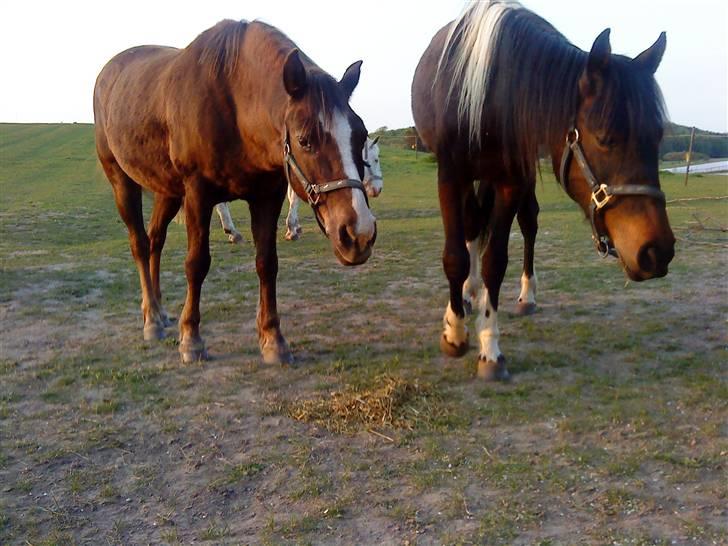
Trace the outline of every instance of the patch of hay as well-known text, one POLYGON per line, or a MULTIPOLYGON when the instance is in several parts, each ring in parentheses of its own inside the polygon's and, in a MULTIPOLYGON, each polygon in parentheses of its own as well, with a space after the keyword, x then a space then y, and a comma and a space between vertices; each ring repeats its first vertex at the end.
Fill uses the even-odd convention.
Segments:
POLYGON ((295 401, 284 405, 283 412, 295 420, 316 424, 334 432, 354 432, 364 428, 379 427, 406 429, 411 430, 420 423, 430 421, 434 408, 431 387, 418 382, 388 375, 375 377, 372 388, 358 389, 350 387, 343 390, 331 392, 328 396, 295 401))

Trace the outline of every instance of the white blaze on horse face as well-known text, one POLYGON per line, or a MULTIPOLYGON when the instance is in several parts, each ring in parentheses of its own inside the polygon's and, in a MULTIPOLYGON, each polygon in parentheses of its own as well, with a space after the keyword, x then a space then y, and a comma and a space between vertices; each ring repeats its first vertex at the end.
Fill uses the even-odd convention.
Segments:
POLYGON ((483 294, 482 303, 480 307, 480 313, 477 320, 476 326, 478 330, 478 335, 480 343, 480 359, 492 362, 497 362, 501 353, 498 342, 499 338, 499 331, 497 321, 497 312, 493 307, 490 301, 488 290, 484 287, 483 294))
POLYGON ((528 277, 525 272, 522 274, 521 281, 521 291, 518 300, 519 303, 528 303, 535 304, 536 300, 537 278, 534 269, 534 273, 533 277, 528 277))
MULTIPOLYGON (((353 157, 351 142, 352 130, 348 118, 340 110, 334 112, 332 127, 332 135, 337 143, 345 175, 348 179, 361 180, 353 157)), ((355 188, 351 188, 352 200, 352 206, 357 215, 357 221, 355 229, 357 235, 362 235, 372 238, 375 231, 375 218, 369 209, 363 192, 355 188)))
POLYGON ((468 331, 465 323, 465 319, 457 316, 453 311, 449 302, 443 319, 444 336, 447 342, 455 346, 460 346, 467 342, 468 338, 468 331))

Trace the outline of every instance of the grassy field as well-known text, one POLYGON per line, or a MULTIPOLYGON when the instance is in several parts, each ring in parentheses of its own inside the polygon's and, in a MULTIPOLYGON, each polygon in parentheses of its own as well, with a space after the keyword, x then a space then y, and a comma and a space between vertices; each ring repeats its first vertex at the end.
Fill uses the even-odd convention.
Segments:
MULTIPOLYGON (((686 189, 681 174, 662 178, 679 246, 668 277, 642 284, 628 283, 615 262, 600 260, 592 249, 588 224, 546 171, 537 189, 542 211, 536 251, 540 312, 525 319, 509 315, 518 293, 522 246, 518 232, 511 239, 511 264, 502 290, 501 343, 514 378, 511 384, 486 384, 475 379, 476 351, 457 361, 439 355, 438 342, 447 292, 441 265, 442 231, 436 200, 435 165, 428 156, 387 148, 381 150, 386 187, 373 206, 380 232, 372 259, 357 269, 341 268, 308 211, 303 213, 304 238, 289 244, 279 229, 279 305, 283 330, 297 357, 296 367, 261 366, 254 329, 257 283, 251 243, 230 246, 221 229, 213 230, 213 264, 203 290, 202 330, 214 359, 197 365, 180 365, 175 340, 143 342, 138 278, 129 253, 127 236, 94 155, 92 127, 85 125, 0 125, 0 528, 1 544, 308 544, 726 544, 728 540, 728 372, 727 200, 684 200, 728 195, 727 176, 694 176, 686 189)), ((162 263, 166 308, 177 316, 184 298, 184 227, 173 223, 162 263)), ((244 203, 232 204, 233 215, 249 241, 249 217, 244 203)))

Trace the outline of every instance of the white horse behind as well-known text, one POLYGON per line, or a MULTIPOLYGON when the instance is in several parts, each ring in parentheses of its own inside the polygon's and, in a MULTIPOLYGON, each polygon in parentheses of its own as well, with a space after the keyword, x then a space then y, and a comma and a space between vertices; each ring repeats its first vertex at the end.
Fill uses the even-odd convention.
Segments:
MULTIPOLYGON (((362 152, 364 164, 364 175, 363 184, 369 197, 375 198, 381 193, 383 186, 383 179, 379 157, 378 136, 374 140, 368 138, 362 152)), ((301 200, 289 186, 287 194, 289 205, 289 209, 286 220, 287 229, 285 238, 292 241, 298 239, 302 232, 298 216, 298 208, 301 200)), ((215 208, 220 219, 223 229, 231 243, 241 243, 245 240, 242 235, 235 227, 229 209, 229 203, 219 203, 215 208)))

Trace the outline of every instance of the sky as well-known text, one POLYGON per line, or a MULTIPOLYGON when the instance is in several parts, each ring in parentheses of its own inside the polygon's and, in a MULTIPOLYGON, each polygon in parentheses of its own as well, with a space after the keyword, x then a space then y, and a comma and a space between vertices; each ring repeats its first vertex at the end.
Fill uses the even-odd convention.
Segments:
MULTIPOLYGON (((394 128, 411 126, 410 87, 416 64, 436 31, 459 14, 465 4, 464 0, 204 0, 99 2, 18 0, 2 2, 0 9, 0 122, 93 122, 91 93, 97 73, 113 55, 134 45, 151 44, 184 47, 202 31, 224 18, 266 21, 282 30, 315 62, 338 79, 350 63, 364 59, 360 83, 350 102, 371 131, 383 126, 394 128)), ((612 52, 634 57, 652 44, 663 30, 667 32, 667 50, 656 76, 673 122, 713 131, 728 132, 728 3, 724 0, 584 0, 523 0, 523 4, 549 21, 573 43, 586 51, 604 28, 611 27, 612 52)))

